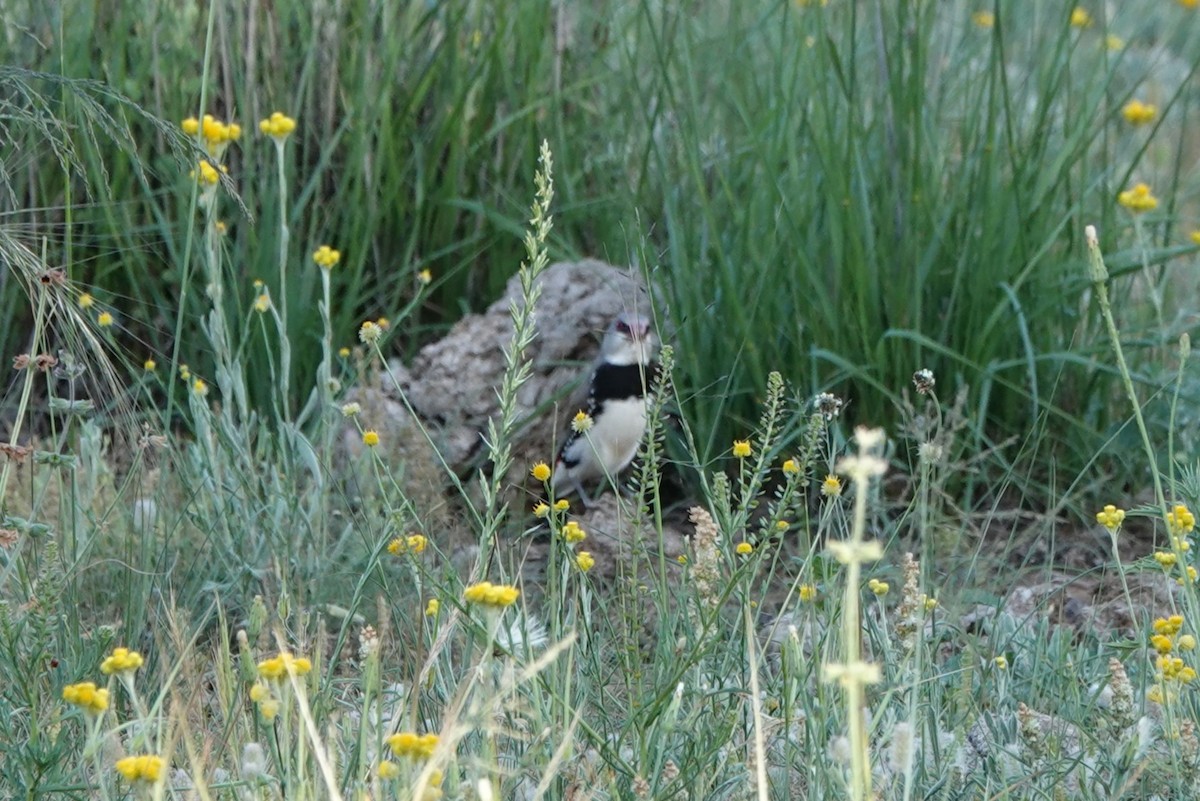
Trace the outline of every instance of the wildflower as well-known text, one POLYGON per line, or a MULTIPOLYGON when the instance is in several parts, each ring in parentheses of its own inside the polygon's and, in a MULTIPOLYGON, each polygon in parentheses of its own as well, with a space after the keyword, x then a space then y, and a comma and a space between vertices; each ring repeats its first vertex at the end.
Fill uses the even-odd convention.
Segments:
POLYGON ((561 528, 561 533, 565 541, 571 544, 575 544, 586 539, 586 533, 579 525, 577 521, 571 520, 561 528))
POLYGON ((1088 11, 1081 7, 1077 6, 1072 11, 1069 19, 1071 27, 1080 28, 1085 28, 1090 27, 1093 23, 1092 17, 1088 11))
POLYGON ((992 11, 980 10, 973 13, 971 17, 972 22, 978 27, 982 29, 991 29, 995 23, 995 17, 992 11))
POLYGON ((1177 561, 1176 553, 1160 551, 1154 553, 1154 558, 1164 570, 1173 567, 1177 561))
POLYGON ((735 440, 732 449, 732 454, 739 459, 749 457, 752 452, 751 446, 749 440, 735 440))
POLYGON ((939 603, 937 599, 932 597, 927 597, 924 601, 924 607, 926 612, 931 611, 938 607, 939 603))
POLYGON ((594 422, 592 417, 581 409, 574 417, 571 423, 572 430, 576 433, 585 433, 593 427, 594 422))
POLYGON ((276 698, 271 697, 265 699, 259 703, 258 708, 260 713, 265 721, 269 723, 277 717, 281 707, 281 702, 276 698))
POLYGON ((381 330, 386 331, 390 330, 390 321, 385 317, 379 317, 375 322, 376 324, 381 330))
POLYGON ((102 327, 111 327, 114 322, 114 316, 109 312, 105 311, 98 314, 97 321, 98 325, 102 327))
POLYGON ((341 405, 341 412, 344 418, 352 418, 361 413, 362 408, 360 404, 356 402, 352 402, 341 405))
POLYGON ((1178 633, 1181 629, 1184 622, 1183 616, 1178 614, 1165 618, 1159 618, 1154 621, 1152 628, 1156 634, 1162 634, 1172 636, 1178 633))
POLYGON ((149 372, 154 372, 157 366, 155 360, 151 358, 149 358, 144 361, 143 367, 144 371, 149 372))
POLYGON ((798 591, 799 597, 801 601, 806 603, 814 601, 817 597, 818 593, 816 585, 810 584, 800 584, 798 591))
POLYGON ((278 681, 286 675, 303 676, 310 672, 312 668, 311 661, 304 657, 295 657, 287 652, 280 652, 277 656, 257 663, 257 671, 260 676, 269 680, 278 681))
POLYGON ((582 572, 589 572, 595 564, 595 560, 590 552, 586 551, 582 551, 577 554, 575 561, 577 566, 582 572))
POLYGON ((378 766, 377 771, 378 777, 383 780, 389 780, 398 778, 400 774, 400 767, 396 763, 386 760, 382 760, 378 766))
POLYGON ((363 444, 369 447, 376 447, 380 442, 380 435, 374 430, 368 430, 363 432, 362 438, 363 444))
POLYGON ((1198 575, 1198 571, 1194 566, 1188 565, 1186 569, 1186 574, 1187 582, 1185 582, 1184 578, 1180 578, 1176 579, 1176 583, 1181 586, 1189 582, 1196 582, 1198 575))
POLYGON ((1154 120, 1157 114, 1157 106, 1144 103, 1137 99, 1133 99, 1124 106, 1122 110, 1122 114, 1124 118, 1130 125, 1139 126, 1147 124, 1154 120))
POLYGON ((1111 504, 1104 506, 1104 509, 1096 514, 1096 521, 1111 532, 1115 532, 1121 525, 1125 517, 1125 511, 1118 508, 1111 504))
POLYGON ((1185 634, 1178 637, 1177 644, 1181 651, 1190 651, 1195 649, 1197 642, 1195 637, 1190 634, 1185 634))
POLYGON ((871 578, 868 583, 868 588, 877 596, 881 597, 887 594, 890 589, 890 585, 886 582, 871 578))
POLYGON ((190 136, 194 136, 197 135, 200 129, 200 124, 198 120, 192 116, 182 121, 181 126, 184 133, 190 136))
POLYGON ((398 757, 427 758, 432 756, 439 742, 439 738, 437 734, 430 733, 421 735, 411 732, 399 732, 387 738, 388 745, 394 755, 398 757))
POLYGON ((1005 655, 999 655, 993 658, 993 663, 997 670, 1004 671, 1008 669, 1008 661, 1005 655))
POLYGON ((1157 200, 1152 194, 1148 185, 1144 183, 1138 183, 1132 189, 1121 192, 1118 196, 1118 202, 1132 213, 1136 215, 1156 208, 1158 204, 1157 200))
POLYGON ((208 160, 203 160, 198 163, 197 169, 190 172, 189 177, 193 178, 199 183, 206 186, 213 186, 219 181, 220 175, 217 169, 208 160))
POLYGON ((780 520, 776 522, 775 527, 778 532, 783 532, 787 530, 790 526, 790 522, 786 520, 780 520))
POLYGON ((349 358, 351 354, 350 348, 344 346, 338 349, 338 356, 343 359, 349 358))
POLYGON ((94 305, 95 301, 94 297, 90 294, 85 292, 80 295, 77 300, 77 305, 82 309, 89 309, 94 305))
POLYGON ((190 369, 187 364, 181 364, 179 368, 179 373, 180 379, 184 381, 188 381, 191 377, 190 369))
POLYGON ((418 554, 422 553, 427 547, 428 541, 425 536, 418 534, 414 534, 406 537, 397 537, 390 542, 387 549, 390 554, 397 556, 401 555, 405 553, 418 554))
POLYGON ((752 554, 754 550, 754 546, 748 542, 745 541, 738 543, 735 549, 736 553, 743 556, 747 556, 752 554))
POLYGON ((425 612, 425 616, 436 617, 440 609, 440 601, 436 598, 430 598, 426 605, 425 612))
POLYGON ((129 782, 137 782, 154 783, 158 781, 162 775, 164 764, 162 757, 155 755, 141 755, 126 757, 117 761, 115 765, 116 770, 129 782))
POLYGON ((1164 655, 1169 653, 1174 649, 1174 644, 1170 636, 1162 634, 1156 634, 1150 637, 1150 643, 1158 653, 1164 655))
POLYGON ((81 708, 89 714, 99 714, 108 708, 108 689, 98 689, 92 681, 65 686, 62 692, 62 696, 65 701, 81 708))
POLYGON ((429 285, 432 281, 432 272, 428 269, 423 269, 417 273, 417 280, 424 285, 429 285))
POLYGON ((925 395, 932 392, 936 383, 935 377, 931 370, 927 369, 920 369, 913 374, 912 380, 918 394, 925 395))
POLYGON ((341 256, 340 251, 335 250, 326 245, 321 245, 313 254, 312 258, 315 263, 327 270, 331 270, 339 261, 341 256))
POLYGON ((841 480, 837 476, 830 474, 824 480, 821 487, 821 494, 826 497, 837 497, 841 495, 843 487, 841 480))
POLYGON ((261 121, 259 125, 261 132, 273 138, 278 142, 282 143, 294 130, 296 126, 296 121, 280 112, 276 111, 268 118, 261 121))
POLYGON ((228 231, 228 227, 226 223, 222 220, 216 220, 214 225, 216 232, 220 235, 225 235, 228 231))
POLYGON ((564 512, 568 511, 570 506, 569 502, 565 499, 561 499, 556 501, 553 507, 555 511, 560 512, 564 512))
POLYGON ((844 401, 831 393, 821 393, 814 397, 813 403, 816 411, 829 421, 839 416, 844 405, 844 401))
POLYGON ((255 703, 260 703, 270 696, 270 688, 264 683, 256 681, 249 691, 249 698, 255 703))
POLYGON ((359 333, 359 340, 365 344, 372 345, 378 342, 384 332, 374 321, 366 321, 360 326, 359 333))
POLYGON ((782 470, 785 475, 796 475, 800 473, 800 469, 798 463, 793 459, 786 459, 782 466, 782 470))
POLYGON ((490 582, 485 581, 466 587, 463 596, 465 601, 490 607, 503 608, 512 605, 520 595, 520 590, 510 585, 494 585, 490 582))
POLYGON ((1110 51, 1117 51, 1122 50, 1125 46, 1125 41, 1120 37, 1114 34, 1107 34, 1105 41, 1105 46, 1110 51))
POLYGON ((138 652, 130 650, 124 647, 117 647, 102 663, 100 669, 105 675, 120 674, 130 675, 136 671, 144 662, 143 658, 138 652))
POLYGON ((532 477, 539 482, 545 482, 551 477, 551 469, 546 462, 538 462, 532 467, 530 472, 532 477))
POLYGON ((193 392, 197 395, 202 397, 208 395, 208 384, 202 379, 196 378, 192 386, 193 392))
POLYGON ((1180 535, 1189 533, 1193 531, 1195 527, 1195 517, 1186 506, 1180 504, 1175 506, 1167 516, 1167 522, 1170 532, 1174 535, 1180 535))
POLYGON ((266 294, 261 294, 256 299, 252 307, 259 313, 264 313, 270 309, 270 297, 266 294))
POLYGON ((550 506, 543 501, 535 504, 532 510, 535 517, 540 518, 544 518, 548 516, 550 512, 550 506))

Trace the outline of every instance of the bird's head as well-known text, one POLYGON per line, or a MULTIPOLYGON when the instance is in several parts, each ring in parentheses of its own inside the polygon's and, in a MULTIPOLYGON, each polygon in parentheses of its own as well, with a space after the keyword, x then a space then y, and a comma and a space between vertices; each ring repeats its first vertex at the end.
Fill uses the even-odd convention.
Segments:
POLYGON ((606 333, 601 348, 601 359, 607 363, 621 366, 652 363, 657 357, 661 343, 649 317, 636 312, 622 312, 614 320, 606 333))

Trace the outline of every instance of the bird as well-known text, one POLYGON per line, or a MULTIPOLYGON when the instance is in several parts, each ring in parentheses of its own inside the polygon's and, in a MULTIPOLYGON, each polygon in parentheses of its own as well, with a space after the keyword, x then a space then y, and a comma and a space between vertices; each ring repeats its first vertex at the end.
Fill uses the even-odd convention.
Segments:
POLYGON ((586 408, 576 415, 570 431, 559 452, 552 475, 551 488, 555 496, 576 490, 585 506, 592 502, 584 488, 584 482, 603 480, 613 481, 634 459, 646 429, 646 397, 655 371, 661 343, 649 317, 641 313, 628 311, 618 314, 607 330, 589 383, 586 408))

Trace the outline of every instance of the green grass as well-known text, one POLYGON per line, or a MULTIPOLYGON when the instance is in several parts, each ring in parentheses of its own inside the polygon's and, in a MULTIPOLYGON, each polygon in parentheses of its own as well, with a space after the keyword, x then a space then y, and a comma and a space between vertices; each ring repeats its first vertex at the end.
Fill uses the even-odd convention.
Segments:
POLYGON ((0 174, 0 308, 4 353, 57 356, 56 368, 14 369, 4 398, 0 498, 0 796, 205 797, 226 798, 470 797, 525 798, 908 798, 1191 797, 1200 784, 1192 642, 1199 610, 1193 586, 1156 596, 1121 629, 1056 629, 1049 598, 1028 618, 1002 611, 1002 592, 1049 569, 1036 555, 1083 542, 1109 546, 1093 515, 1106 502, 1129 510, 1110 555, 1075 580, 1157 581, 1169 591, 1190 562, 1192 535, 1167 537, 1169 507, 1200 504, 1193 452, 1197 388, 1177 340, 1193 326, 1194 132, 1195 12, 1170 3, 1132 5, 1078 29, 1058 3, 993 4, 994 26, 975 24, 969 6, 759 2, 689 6, 620 1, 579 8, 536 1, 394 5, 357 0, 332 6, 127 4, 11 7, 13 68, 0 69, 9 151, 0 174), (343 445, 369 429, 394 436, 375 408, 341 412, 344 390, 496 297, 515 271, 530 302, 548 260, 579 254, 632 264, 653 281, 671 347, 626 513, 632 535, 618 561, 585 573, 562 531, 581 509, 533 520, 504 484, 521 424, 514 401, 528 372, 532 303, 518 309, 484 467, 467 477, 450 474, 420 429, 395 452, 343 445), (244 129, 221 158, 229 179, 211 187, 188 177, 204 155, 177 123, 207 111, 244 129), (120 757, 156 754, 179 773, 142 786, 117 776, 120 757), (108 689, 107 708, 94 716, 63 700, 63 687, 88 680, 108 689), (506 610, 466 601, 465 588, 483 579, 521 589, 506 610), (1152 185, 1159 207, 1134 217, 1116 198, 1139 180, 1152 185), (135 673, 105 677, 99 665, 118 646, 146 656, 135 673), (279 109, 299 123, 283 143, 258 134, 256 122, 279 109), (389 736, 437 733, 431 754, 394 754, 389 736), (1120 110, 1134 96, 1159 106, 1151 125, 1132 128, 1120 110), (1083 230, 1098 225, 1108 278, 1089 270, 1083 230), (665 490, 665 469, 685 474, 692 522, 665 490), (309 659, 311 672, 280 677, 269 660, 282 651, 309 659), (825 389, 850 401, 841 417, 825 417, 810 401, 825 389), (548 537, 544 578, 532 581, 527 545, 548 537), (363 319, 391 320, 382 340, 358 342, 363 319), (311 262, 322 243, 342 251, 332 271, 311 262), (980 602, 995 614, 970 627, 959 614, 980 602), (883 425, 891 438, 875 446, 854 424, 883 425), (917 394, 912 374, 932 369, 936 391, 917 394), (750 440, 750 456, 730 456, 734 438, 750 440))

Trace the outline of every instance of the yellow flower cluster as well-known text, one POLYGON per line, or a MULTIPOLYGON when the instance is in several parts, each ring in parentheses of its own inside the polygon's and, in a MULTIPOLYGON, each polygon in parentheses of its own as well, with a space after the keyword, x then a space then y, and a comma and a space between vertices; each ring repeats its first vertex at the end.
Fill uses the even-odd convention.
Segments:
POLYGON ((583 541, 587 537, 586 533, 580 526, 577 521, 571 520, 562 527, 561 532, 563 539, 568 543, 572 545, 583 541))
POLYGON ((539 482, 546 482, 551 476, 551 469, 547 463, 543 462, 539 462, 532 466, 530 473, 532 477, 539 482))
POLYGON ((463 597, 466 602, 497 608, 504 608, 512 605, 520 595, 520 591, 516 587, 509 585, 495 585, 490 582, 485 581, 466 587, 463 597))
POLYGON ((101 327, 111 327, 114 322, 114 317, 109 311, 102 311, 97 317, 97 324, 101 327))
POLYGON ((426 605, 425 612, 426 615, 432 617, 436 616, 440 610, 440 601, 436 598, 431 598, 426 605))
POLYGON ((550 511, 550 507, 545 501, 541 501, 533 506, 532 511, 535 517, 544 518, 548 516, 550 511))
POLYGON ((84 292, 78 297, 77 302, 80 309, 89 309, 94 305, 95 301, 94 297, 89 293, 84 292))
POLYGON ((1144 103, 1137 99, 1133 99, 1124 106, 1122 110, 1122 114, 1124 118, 1130 125, 1137 126, 1141 126, 1152 122, 1155 118, 1157 114, 1157 106, 1144 103))
POLYGON ((329 270, 339 262, 341 256, 340 251, 332 249, 327 245, 321 245, 313 254, 313 261, 324 269, 329 270))
POLYGON ((190 117, 182 121, 181 126, 184 133, 190 136, 198 136, 210 154, 215 156, 220 154, 230 143, 239 139, 241 135, 241 127, 236 123, 225 123, 216 119, 210 114, 204 114, 202 120, 190 117))
POLYGON ((280 142, 284 141, 296 128, 296 121, 292 118, 288 117, 281 112, 276 111, 268 118, 260 121, 259 126, 261 132, 275 139, 280 142))
POLYGON ((736 553, 743 556, 751 555, 754 551, 754 547, 750 542, 742 541, 737 544, 735 548, 736 553))
POLYGON ((1181 536, 1190 533, 1194 530, 1196 521, 1194 516, 1185 505, 1180 504, 1175 506, 1168 514, 1166 519, 1170 533, 1175 536, 1181 536))
POLYGON ((260 676, 271 681, 278 681, 288 674, 292 674, 298 677, 308 674, 312 668, 310 660, 304 657, 295 657, 287 652, 281 652, 276 656, 258 663, 257 671, 260 676))
POLYGON ((881 597, 887 594, 890 589, 890 585, 886 582, 873 578, 868 581, 868 588, 877 596, 881 597))
POLYGON ((1077 6, 1072 11, 1069 19, 1071 27, 1082 28, 1090 27, 1093 23, 1093 19, 1091 15, 1086 9, 1077 6))
POLYGON ((216 168, 207 160, 203 160, 198 163, 197 169, 190 172, 188 176, 194 179, 203 186, 209 187, 214 186, 218 183, 221 173, 227 173, 227 169, 224 165, 220 165, 220 171, 216 168))
POLYGON ((69 703, 80 707, 89 714, 98 714, 108 709, 108 689, 98 689, 93 682, 84 682, 66 686, 62 692, 63 699, 69 703))
POLYGON ((144 664, 144 659, 138 652, 122 647, 118 647, 101 663, 101 672, 106 675, 119 674, 131 674, 144 664))
POLYGON ((1133 213, 1138 214, 1154 210, 1158 206, 1158 201, 1153 195, 1148 185, 1144 183, 1138 183, 1132 189, 1121 192, 1118 196, 1118 202, 1133 213))
POLYGON ((799 597, 801 601, 806 603, 814 601, 817 597, 818 593, 816 585, 810 584, 800 584, 798 591, 799 597))
POLYGON ((140 755, 122 758, 115 763, 115 768, 127 781, 153 783, 157 782, 163 774, 164 760, 158 755, 140 755))
POLYGON ((1148 698, 1160 704, 1176 695, 1175 687, 1193 682, 1197 677, 1197 670, 1186 664, 1183 658, 1175 655, 1176 652, 1189 652, 1196 648, 1196 638, 1190 634, 1180 634, 1184 623, 1184 616, 1176 614, 1169 617, 1156 619, 1153 624, 1153 633, 1149 638, 1149 644, 1157 654, 1155 664, 1159 683, 1152 686, 1148 692, 1148 698))
POLYGON ((1176 553, 1164 551, 1159 551, 1154 553, 1154 558, 1162 568, 1168 569, 1174 566, 1177 562, 1177 558, 1176 553))
POLYGON ((397 537, 390 542, 387 549, 390 554, 397 556, 407 553, 416 554, 422 553, 427 547, 428 541, 426 537, 420 534, 414 534, 406 537, 397 537))
POLYGON ((595 564, 595 560, 590 552, 586 551, 580 551, 577 555, 575 561, 577 567, 583 572, 589 572, 595 564))
POLYGON ((732 449, 733 456, 739 458, 745 458, 750 456, 752 452, 751 443, 747 440, 735 440, 732 449))
POLYGON ((1096 521, 1111 532, 1115 532, 1121 525, 1125 517, 1125 511, 1118 508, 1111 504, 1104 506, 1104 509, 1096 514, 1096 521))
POLYGON ((270 309, 270 299, 268 294, 260 294, 256 299, 253 305, 254 310, 260 313, 264 313, 270 309))
POLYGON ((439 738, 437 734, 430 733, 419 735, 413 732, 400 732, 387 737, 387 742, 393 754, 398 757, 406 757, 426 759, 432 756, 439 742, 439 738))
POLYGON ((793 459, 786 459, 782 466, 782 470, 785 475, 798 475, 800 472, 799 464, 793 459))

